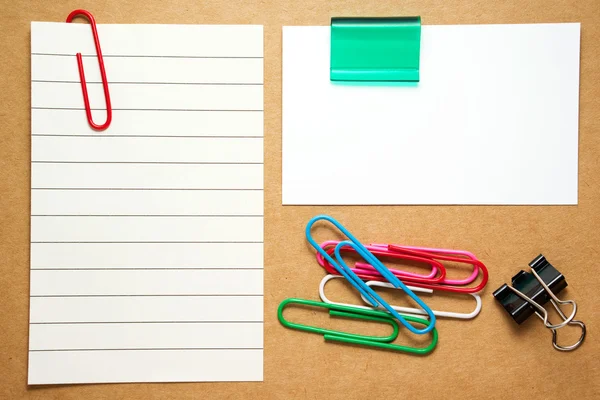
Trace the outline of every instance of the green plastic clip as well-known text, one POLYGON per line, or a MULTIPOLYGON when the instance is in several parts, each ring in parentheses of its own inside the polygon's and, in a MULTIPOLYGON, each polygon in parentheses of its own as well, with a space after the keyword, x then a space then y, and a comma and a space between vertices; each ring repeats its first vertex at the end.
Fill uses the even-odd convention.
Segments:
POLYGON ((419 82, 419 74, 421 25, 421 17, 388 17, 384 18, 331 18, 331 39, 330 80, 335 81, 363 81, 386 82, 419 82))
MULTIPOLYGON (((390 314, 382 311, 362 309, 360 308, 341 305, 330 304, 311 300, 292 298, 288 298, 281 302, 278 308, 278 318, 281 324, 288 328, 314 333, 322 334, 326 340, 373 347, 416 354, 426 354, 432 351, 436 347, 438 340, 438 333, 435 328, 431 331, 432 337, 432 341, 428 346, 421 348, 399 345, 389 343, 396 339, 399 333, 399 326, 390 314), (317 307, 328 309, 331 316, 359 319, 381 323, 388 324, 392 327, 393 331, 389 336, 368 336, 339 331, 318 327, 300 324, 286 320, 283 315, 283 311, 288 304, 317 307)), ((428 326, 430 321, 421 318, 405 315, 403 317, 409 321, 428 326)))

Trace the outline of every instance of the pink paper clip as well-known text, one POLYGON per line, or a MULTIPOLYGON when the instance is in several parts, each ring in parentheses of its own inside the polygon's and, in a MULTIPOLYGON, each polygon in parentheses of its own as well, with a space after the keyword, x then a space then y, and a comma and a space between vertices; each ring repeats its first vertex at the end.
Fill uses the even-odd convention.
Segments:
MULTIPOLYGON (((379 258, 383 258, 387 257, 392 259, 412 261, 425 264, 431 266, 431 272, 427 275, 415 273, 394 269, 389 270, 400 279, 410 282, 417 282, 434 284, 442 282, 446 275, 446 269, 442 263, 429 257, 423 257, 420 255, 413 255, 402 253, 389 251, 386 247, 374 244, 365 246, 371 253, 379 258)), ((368 263, 360 262, 356 262, 354 268, 350 268, 354 272, 363 280, 385 280, 377 270, 368 263)), ((317 262, 331 274, 337 274, 337 271, 325 260, 323 256, 317 253, 317 262)), ((328 254, 332 254, 335 247, 339 242, 337 241, 326 241, 320 245, 328 254)), ((347 253, 355 253, 354 249, 345 247, 340 250, 347 253)))
POLYGON ((431 285, 431 284, 415 282, 413 286, 458 293, 475 293, 481 291, 487 283, 489 274, 486 266, 471 253, 463 250, 455 250, 395 245, 390 243, 387 247, 389 251, 398 253, 421 254, 424 256, 428 256, 435 260, 469 264, 473 265, 473 271, 470 276, 462 280, 450 279, 445 279, 438 284, 431 285), (482 279, 478 285, 470 287, 461 286, 471 283, 479 276, 481 271, 482 279))
MULTIPOLYGON (((431 265, 432 269, 429 275, 416 274, 394 269, 389 269, 392 273, 404 282, 409 283, 413 286, 437 290, 460 293, 476 293, 484 288, 488 280, 488 271, 484 264, 480 261, 470 252, 461 250, 451 250, 434 248, 380 244, 371 244, 366 248, 379 258, 384 257, 400 260, 416 261, 431 265), (460 263, 473 264, 473 271, 468 277, 461 279, 454 279, 446 278, 446 270, 441 261, 460 263), (476 280, 481 273, 482 277, 481 281, 477 286, 463 287, 476 280), (440 274, 436 275, 439 270, 440 274)), ((352 270, 363 280, 386 281, 370 264, 362 262, 357 262, 352 270)), ((336 270, 321 256, 317 254, 317 262, 331 274, 337 274, 336 270)), ((321 246, 329 253, 331 248, 336 246, 338 241, 326 241, 321 246)), ((348 248, 346 252, 352 252, 348 248)))

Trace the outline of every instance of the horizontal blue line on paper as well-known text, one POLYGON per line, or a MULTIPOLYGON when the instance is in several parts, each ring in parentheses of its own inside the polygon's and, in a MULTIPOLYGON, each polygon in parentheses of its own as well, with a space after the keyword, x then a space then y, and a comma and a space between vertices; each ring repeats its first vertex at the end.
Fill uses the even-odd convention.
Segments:
POLYGON ((112 321, 90 322, 30 322, 30 325, 68 325, 91 324, 193 324, 247 324, 264 323, 264 320, 255 320, 253 321, 249 320, 247 321, 112 321))
MULTIPOLYGON (((221 86, 219 85, 228 86, 263 86, 263 83, 249 82, 245 83, 239 82, 230 83, 220 82, 135 82, 109 81, 108 84, 113 85, 117 84, 118 85, 202 85, 221 86)), ((82 83, 79 81, 72 81, 50 80, 32 79, 31 82, 42 83, 48 83, 71 84, 76 84, 80 85, 82 83)), ((102 84, 102 82, 98 81, 86 81, 87 84, 102 84)))
MULTIPOLYGON (((198 296, 205 297, 263 297, 263 294, 122 294, 100 295, 101 294, 87 295, 74 294, 72 295, 30 295, 30 298, 64 298, 83 297, 87 298, 110 297, 200 297, 198 296)), ((106 269, 107 273, 109 271, 121 270, 119 269, 106 269)), ((48 271, 56 271, 52 269, 42 269, 48 271)), ((83 271, 90 270, 92 269, 81 269, 83 271)), ((250 268, 245 270, 251 270, 250 268)), ((59 271, 65 271, 64 269, 59 271)))
POLYGON ((188 214, 175 214, 171 215, 155 214, 150 215, 146 214, 97 214, 93 215, 89 214, 43 214, 45 215, 37 214, 32 214, 31 217, 195 217, 208 218, 212 217, 219 218, 235 218, 264 217, 264 215, 210 215, 188 214))
MULTIPOLYGON (((168 58, 197 59, 195 58, 204 59, 262 59, 265 57, 259 56, 188 56, 166 55, 119 55, 103 54, 103 58, 168 58)), ((55 53, 41 53, 35 52, 30 55, 41 56, 46 56, 69 57, 75 57, 75 54, 55 53)), ((97 58, 97 55, 93 54, 82 54, 82 58, 91 57, 97 58)))
POLYGON ((70 244, 85 243, 156 243, 154 244, 163 243, 261 243, 261 244, 265 242, 261 241, 31 241, 32 244, 39 243, 72 243, 70 244))
MULTIPOLYGON (((160 109, 152 108, 154 109, 145 108, 141 109, 129 108, 112 108, 113 111, 169 111, 192 112, 263 112, 263 109, 164 109, 158 108, 160 109)), ((31 107, 32 110, 85 110, 85 108, 71 107, 31 107)), ((91 108, 92 111, 106 111, 106 108, 91 108)))
POLYGON ((28 352, 76 352, 99 351, 155 351, 178 350, 218 350, 216 351, 225 350, 263 350, 263 347, 250 347, 246 348, 240 347, 214 347, 208 348, 134 348, 106 349, 60 349, 38 350, 33 349, 28 352))
POLYGON ((103 133, 99 135, 96 131, 91 133, 79 135, 80 134, 54 134, 34 133, 30 136, 53 137, 88 137, 93 138, 100 137, 131 138, 143 137, 144 138, 177 138, 206 139, 263 139, 264 135, 246 135, 242 136, 228 135, 227 136, 221 135, 191 135, 187 136, 181 135, 138 135, 116 134, 107 135, 103 133))
POLYGON ((152 190, 161 191, 264 191, 264 189, 252 188, 55 188, 43 187, 33 188, 32 186, 31 190, 92 190, 107 191, 120 190, 125 191, 129 190, 136 191, 154 191, 152 190))
POLYGON ((162 161, 158 162, 154 161, 86 161, 68 161, 32 160, 31 163, 48 164, 156 164, 179 165, 264 165, 264 162, 176 162, 162 161))
POLYGON ((95 270, 105 271, 122 270, 152 271, 159 270, 179 271, 180 270, 264 270, 264 267, 231 267, 209 268, 169 268, 163 267, 155 268, 151 267, 135 268, 113 268, 109 267, 101 268, 59 268, 52 267, 48 268, 29 268, 33 271, 37 270, 52 271, 61 271, 70 270, 74 271, 95 270))

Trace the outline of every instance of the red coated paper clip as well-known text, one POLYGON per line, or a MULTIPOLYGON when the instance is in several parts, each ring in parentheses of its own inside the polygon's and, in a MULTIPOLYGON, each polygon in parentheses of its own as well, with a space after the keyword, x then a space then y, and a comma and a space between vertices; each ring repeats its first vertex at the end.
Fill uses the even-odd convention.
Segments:
POLYGON ((488 279, 488 271, 485 265, 470 252, 462 250, 453 250, 415 247, 390 244, 386 246, 390 252, 412 254, 420 254, 431 257, 433 259, 440 261, 469 264, 473 265, 473 270, 470 276, 462 280, 446 279, 439 284, 430 284, 416 282, 412 285, 424 288, 459 293, 475 293, 481 291, 487 283, 488 279), (481 271, 482 279, 478 285, 470 287, 462 286, 473 282, 479 275, 481 271))
POLYGON ((77 9, 70 13, 65 21, 70 24, 76 16, 82 15, 86 17, 90 23, 94 40, 102 82, 105 97, 107 118, 105 124, 99 125, 93 122, 90 104, 81 53, 76 54, 82 90, 87 118, 91 127, 96 130, 104 130, 108 128, 112 119, 112 111, 108 86, 102 53, 99 41, 95 20, 91 13, 87 10, 77 9))
MULTIPOLYGON (((379 244, 372 244, 366 247, 379 258, 383 257, 401 260, 416 261, 431 265, 432 269, 429 275, 412 274, 405 271, 390 269, 393 274, 401 280, 413 286, 436 290, 460 293, 475 293, 481 291, 485 286, 488 280, 488 271, 484 264, 480 261, 470 252, 459 250, 450 250, 420 247, 379 244), (461 279, 452 279, 446 278, 446 270, 441 261, 468 264, 473 265, 473 271, 468 277, 461 279), (477 279, 481 272, 482 278, 478 286, 464 287, 477 279), (436 275, 439 269, 440 274, 436 275)), ((363 280, 386 281, 370 264, 357 262, 352 270, 363 280)), ((317 253, 317 261, 329 274, 337 274, 336 270, 321 256, 317 253)), ((323 242, 322 247, 329 253, 331 247, 337 245, 337 241, 323 242)), ((352 249, 345 249, 348 253, 352 249)))

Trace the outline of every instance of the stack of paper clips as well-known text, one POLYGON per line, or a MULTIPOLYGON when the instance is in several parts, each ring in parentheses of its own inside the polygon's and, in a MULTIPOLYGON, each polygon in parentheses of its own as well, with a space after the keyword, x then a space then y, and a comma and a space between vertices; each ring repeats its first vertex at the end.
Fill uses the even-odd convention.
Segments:
POLYGON ((325 340, 363 345, 417 354, 426 354, 432 351, 437 343, 436 317, 467 319, 473 318, 478 315, 481 309, 481 299, 477 293, 484 288, 488 280, 488 271, 484 264, 468 251, 382 244, 363 245, 342 225, 332 217, 320 214, 309 221, 306 228, 306 239, 317 250, 317 261, 329 274, 324 277, 319 288, 321 302, 310 300, 291 298, 284 300, 278 307, 278 318, 282 325, 290 328, 324 335, 325 340), (352 318, 389 324, 394 328, 390 336, 367 336, 294 323, 285 319, 283 315, 285 307, 291 304, 327 308, 331 316, 352 318), (433 310, 414 293, 431 293, 435 291, 441 291, 472 295, 477 303, 475 309, 469 313, 460 313, 433 310), (356 305, 333 302, 325 294, 326 283, 335 278, 345 278, 353 287, 357 289, 366 305, 356 305), (338 241, 327 241, 319 245, 312 236, 311 231, 314 224, 321 220, 331 222, 348 240, 338 241), (374 287, 396 288, 403 290, 420 308, 402 307, 390 305, 375 291, 374 287), (414 334, 431 334, 432 340, 427 347, 413 347, 393 344, 399 333, 399 323, 414 334), (428 265, 432 268, 428 274, 422 274, 387 268, 378 258, 388 258, 423 263, 428 265), (461 279, 448 279, 444 262, 469 264, 473 266, 473 271, 468 277, 461 279), (355 263, 354 267, 349 267, 342 256, 349 253, 357 254, 365 261, 355 263), (468 286, 481 277, 477 285, 468 286))

